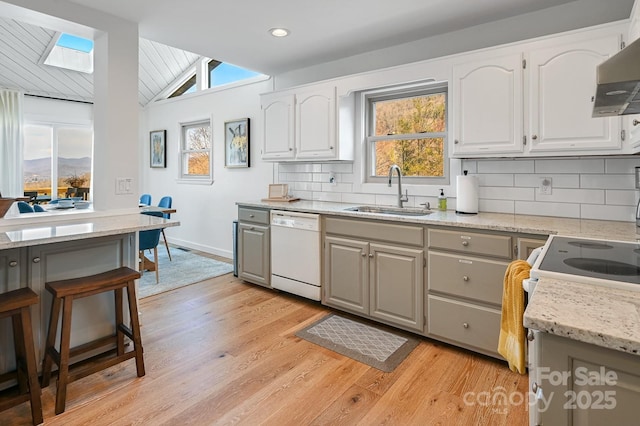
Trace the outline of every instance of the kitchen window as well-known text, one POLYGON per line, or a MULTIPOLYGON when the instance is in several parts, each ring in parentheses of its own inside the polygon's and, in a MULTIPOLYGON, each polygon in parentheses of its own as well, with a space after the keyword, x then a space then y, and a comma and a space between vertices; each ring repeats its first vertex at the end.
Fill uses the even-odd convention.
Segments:
POLYGON ((205 120, 189 123, 182 123, 181 128, 180 171, 180 180, 185 182, 209 184, 213 183, 213 176, 212 157, 213 157, 210 120, 205 120))
POLYGON ((372 183, 381 183, 387 180, 390 167, 394 164, 399 166, 407 182, 422 184, 448 184, 447 127, 447 85, 430 83, 426 85, 387 89, 381 89, 365 93, 366 161, 367 172, 366 181, 372 183))

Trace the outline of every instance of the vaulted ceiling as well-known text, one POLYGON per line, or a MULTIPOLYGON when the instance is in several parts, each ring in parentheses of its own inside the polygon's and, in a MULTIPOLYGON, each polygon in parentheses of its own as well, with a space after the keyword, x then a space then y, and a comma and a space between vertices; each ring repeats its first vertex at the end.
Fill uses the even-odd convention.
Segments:
MULTIPOLYGON (((93 102, 93 75, 40 64, 41 60, 53 38, 57 36, 56 31, 14 20, 0 17, 0 82, 0 87, 22 89, 26 94, 88 102, 93 102)), ((139 103, 143 106, 147 104, 185 73, 202 56, 142 38, 139 41, 139 103)))

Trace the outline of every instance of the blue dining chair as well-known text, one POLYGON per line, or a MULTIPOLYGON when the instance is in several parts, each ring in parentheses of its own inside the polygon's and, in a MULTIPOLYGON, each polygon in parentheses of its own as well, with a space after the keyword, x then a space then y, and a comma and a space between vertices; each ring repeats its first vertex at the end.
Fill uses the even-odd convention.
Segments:
POLYGON ((32 213, 35 211, 34 210, 31 205, 30 205, 26 202, 22 201, 18 201, 17 205, 20 213, 32 213))
POLYGON ((152 199, 150 194, 143 194, 140 196, 139 203, 139 204, 144 205, 151 205, 151 201, 152 199))
MULTIPOLYGON (((172 206, 172 197, 170 196, 163 196, 158 204, 158 207, 169 208, 173 207, 172 206)), ((169 260, 172 261, 171 255, 166 237, 164 232, 164 228, 163 228, 161 233, 162 233, 163 240, 168 254, 169 260)), ((171 214, 163 214, 164 219, 170 219, 171 214)))
MULTIPOLYGON (((153 249, 154 255, 154 261, 156 277, 156 283, 159 283, 159 268, 157 247, 159 243, 160 236, 162 229, 158 227, 158 229, 139 231, 139 249, 140 273, 143 274, 145 261, 144 251, 153 249)), ((163 217, 162 212, 144 212, 141 214, 144 214, 152 216, 163 217)))

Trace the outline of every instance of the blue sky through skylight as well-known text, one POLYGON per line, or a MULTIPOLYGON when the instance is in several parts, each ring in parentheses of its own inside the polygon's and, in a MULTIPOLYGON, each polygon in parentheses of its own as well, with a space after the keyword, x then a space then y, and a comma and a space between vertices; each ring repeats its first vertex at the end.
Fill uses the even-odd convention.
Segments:
POLYGON ((261 75, 262 74, 242 68, 226 63, 221 63, 212 70, 210 76, 210 86, 213 87, 242 80, 261 75))
POLYGON ((65 33, 62 33, 57 43, 55 43, 59 46, 84 52, 89 54, 93 49, 94 44, 92 40, 90 40, 65 33))

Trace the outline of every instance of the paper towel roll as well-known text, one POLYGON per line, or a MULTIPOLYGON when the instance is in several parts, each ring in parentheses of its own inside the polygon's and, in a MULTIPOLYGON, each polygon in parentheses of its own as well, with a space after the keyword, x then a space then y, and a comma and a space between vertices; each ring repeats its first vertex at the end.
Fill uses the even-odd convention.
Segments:
POLYGON ((456 203, 456 212, 460 213, 473 214, 478 213, 478 181, 476 176, 464 175, 458 175, 456 183, 456 192, 457 196, 456 203))

